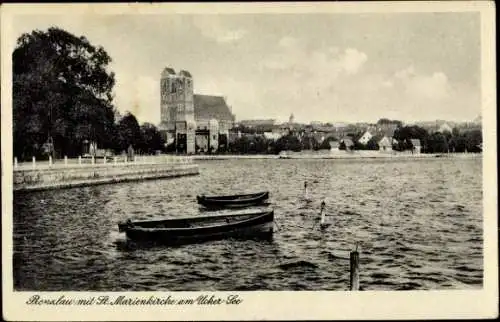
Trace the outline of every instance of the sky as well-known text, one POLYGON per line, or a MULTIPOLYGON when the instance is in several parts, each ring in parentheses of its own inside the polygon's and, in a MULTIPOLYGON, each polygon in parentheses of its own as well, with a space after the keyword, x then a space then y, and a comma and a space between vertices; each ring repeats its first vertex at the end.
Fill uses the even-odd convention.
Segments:
POLYGON ((12 42, 24 32, 56 26, 79 36, 84 35, 92 44, 103 46, 113 60, 110 67, 116 76, 114 104, 120 112, 130 111, 142 122, 160 123, 160 75, 164 67, 187 70, 193 75, 195 94, 224 95, 237 120, 271 118, 285 122, 292 112, 297 122, 375 122, 381 118, 399 119, 405 122, 428 121, 439 119, 454 121, 471 121, 481 114, 481 73, 480 14, 468 12, 446 13, 422 13, 248 14, 86 15, 69 14, 17 16, 13 24, 12 42))

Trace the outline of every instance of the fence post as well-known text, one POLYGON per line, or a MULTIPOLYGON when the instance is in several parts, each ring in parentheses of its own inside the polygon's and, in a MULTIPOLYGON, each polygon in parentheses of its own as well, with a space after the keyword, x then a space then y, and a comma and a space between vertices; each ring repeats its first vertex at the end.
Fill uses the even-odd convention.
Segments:
POLYGON ((18 167, 18 162, 17 157, 14 157, 14 168, 17 169, 18 167))
POLYGON ((358 249, 358 245, 356 245, 356 250, 352 252, 350 252, 350 290, 353 291, 358 291, 359 289, 359 254, 357 250, 358 249))
POLYGON ((34 155, 32 158, 32 168, 35 169, 36 167, 36 159, 34 155))
POLYGON ((66 168, 68 165, 68 160, 67 156, 64 156, 64 164, 66 168))

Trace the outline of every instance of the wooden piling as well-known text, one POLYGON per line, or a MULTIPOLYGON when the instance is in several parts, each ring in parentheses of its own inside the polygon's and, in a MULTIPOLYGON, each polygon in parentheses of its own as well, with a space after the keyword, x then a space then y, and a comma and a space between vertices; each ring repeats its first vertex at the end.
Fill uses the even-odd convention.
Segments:
POLYGON ((353 291, 358 291, 359 289, 359 254, 356 247, 355 251, 350 252, 350 290, 353 291))

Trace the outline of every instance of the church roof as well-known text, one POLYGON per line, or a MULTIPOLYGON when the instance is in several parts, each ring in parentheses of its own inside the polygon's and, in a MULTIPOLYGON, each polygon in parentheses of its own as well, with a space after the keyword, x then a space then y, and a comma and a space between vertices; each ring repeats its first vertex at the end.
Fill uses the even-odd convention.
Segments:
POLYGON ((195 119, 208 119, 227 120, 234 121, 235 117, 234 116, 227 105, 225 100, 222 96, 218 96, 204 95, 194 94, 194 101, 195 119))

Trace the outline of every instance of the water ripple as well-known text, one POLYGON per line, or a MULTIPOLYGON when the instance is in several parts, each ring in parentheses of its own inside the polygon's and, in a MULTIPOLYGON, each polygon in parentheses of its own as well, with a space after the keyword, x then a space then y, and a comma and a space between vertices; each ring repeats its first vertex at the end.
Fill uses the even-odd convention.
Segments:
POLYGON ((349 253, 357 242, 360 248, 361 285, 364 290, 405 290, 481 288, 483 282, 482 195, 481 160, 428 160, 389 162, 375 160, 260 160, 208 161, 200 163, 200 176, 42 192, 14 196, 14 285, 17 290, 55 291, 60 290, 98 291, 193 290, 346 290, 349 283, 349 253), (117 230, 117 223, 128 218, 137 219, 203 215, 195 201, 196 194, 221 194, 269 189, 278 228, 272 242, 227 240, 168 248, 151 245, 135 245, 128 243, 117 230), (324 199, 326 203, 327 220, 332 224, 327 231, 321 232, 317 224, 320 204, 324 199), (303 180, 308 180, 311 202, 306 202, 302 196, 303 180))

